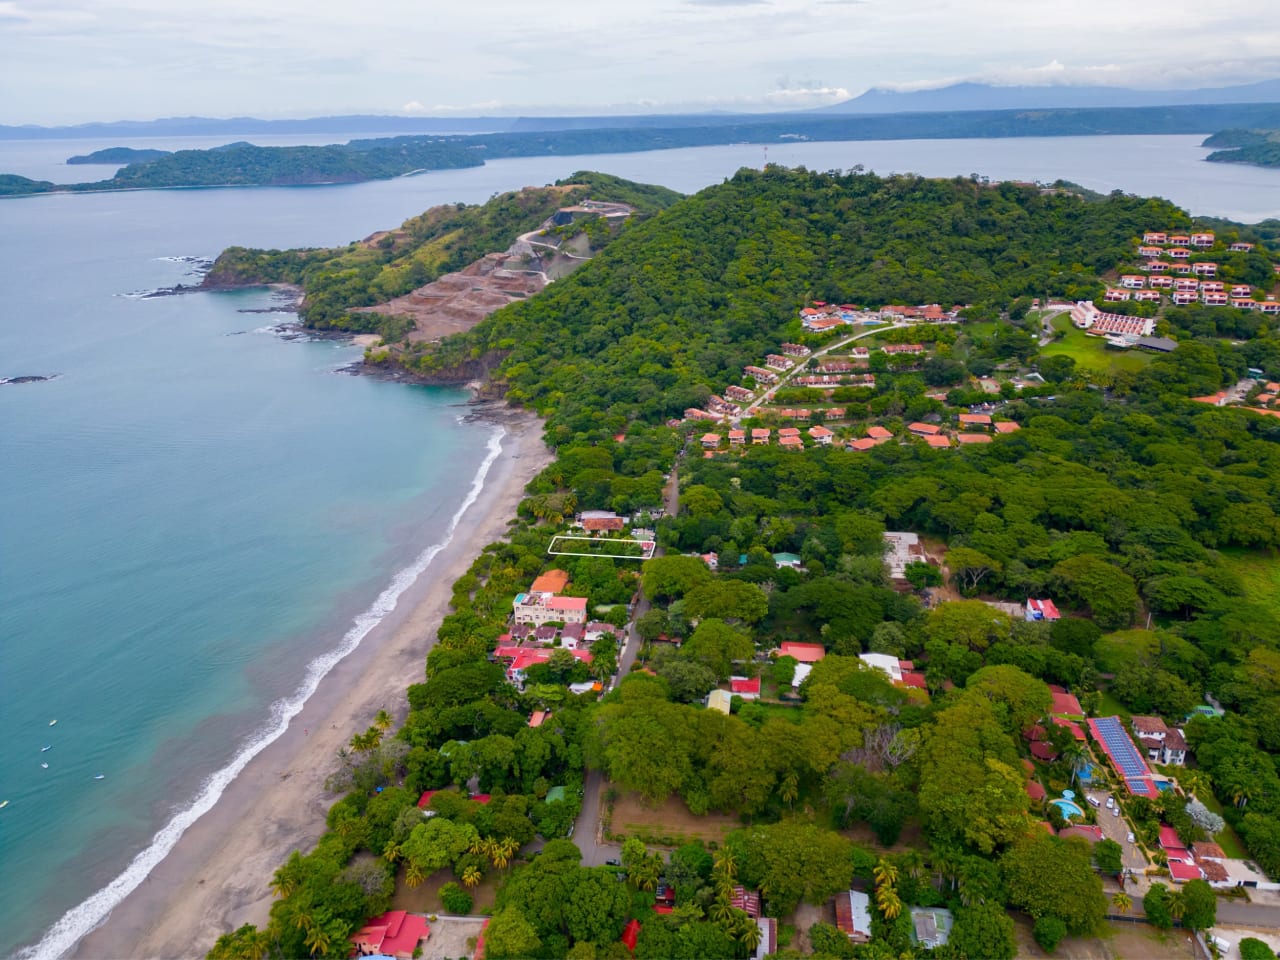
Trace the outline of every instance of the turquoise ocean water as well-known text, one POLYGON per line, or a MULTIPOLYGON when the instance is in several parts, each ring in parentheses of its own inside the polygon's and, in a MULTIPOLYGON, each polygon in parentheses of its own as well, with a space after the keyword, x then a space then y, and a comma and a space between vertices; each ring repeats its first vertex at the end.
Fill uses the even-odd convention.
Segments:
MULTIPOLYGON (((546 183, 585 167, 692 191, 762 161, 761 147, 739 145, 645 154, 519 160, 374 184, 312 189, 190 190, 0 200, 0 377, 58 374, 52 382, 0 386, 0 800, 10 800, 0 817, 0 954, 9 955, 112 881, 213 775, 271 725, 271 703, 296 691, 310 663, 337 648, 353 622, 446 528, 489 453, 490 430, 459 424, 461 392, 407 387, 334 373, 360 353, 342 342, 286 342, 267 329, 286 317, 256 312, 274 303, 266 290, 142 299, 132 294, 193 280, 181 256, 212 256, 228 244, 281 247, 346 243, 444 202, 480 202, 499 190, 546 183)), ((1134 137, 1037 140, 800 144, 770 148, 769 160, 826 170, 862 164, 877 170, 1022 179, 1067 177, 1095 189, 1161 194, 1196 211, 1253 220, 1280 215, 1280 173, 1203 162, 1194 137, 1134 137)), ((58 160, 112 143, 0 142, 0 170, 64 180, 58 160)))

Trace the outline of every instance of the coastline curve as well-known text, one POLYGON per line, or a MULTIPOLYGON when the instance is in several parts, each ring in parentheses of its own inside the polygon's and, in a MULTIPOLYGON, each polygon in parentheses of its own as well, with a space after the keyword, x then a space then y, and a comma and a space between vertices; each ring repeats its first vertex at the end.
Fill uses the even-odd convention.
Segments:
POLYGON ((479 498, 490 470, 502 452, 506 428, 497 424, 487 443, 487 451, 459 508, 454 512, 443 537, 423 550, 409 565, 401 569, 367 609, 355 617, 337 647, 313 659, 294 693, 271 704, 269 720, 248 738, 230 762, 208 776, 190 803, 172 815, 115 879, 61 916, 37 942, 14 953, 15 960, 55 960, 72 952, 81 940, 105 922, 117 905, 138 888, 175 847, 186 831, 217 804, 223 793, 253 759, 283 735, 328 674, 358 648, 367 635, 395 609, 400 598, 428 568, 434 559, 451 543, 463 517, 479 498))

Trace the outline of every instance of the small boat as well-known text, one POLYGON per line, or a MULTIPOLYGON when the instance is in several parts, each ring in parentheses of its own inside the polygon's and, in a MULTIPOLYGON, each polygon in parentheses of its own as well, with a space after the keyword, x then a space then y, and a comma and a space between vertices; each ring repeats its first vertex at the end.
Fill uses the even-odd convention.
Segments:
POLYGON ((95 780, 103 780, 105 779, 105 775, 100 773, 96 775, 92 778, 95 780))
POLYGON ((46 762, 42 762, 41 765, 42 769, 48 769, 50 765, 46 762))
POLYGON ((46 752, 51 749, 52 745, 50 745, 52 744, 41 747, 41 752, 46 752))
POLYGON ((0 809, 3 809, 9 805, 10 801, 9 800, 0 801, 0 809))
POLYGON ((53 726, 57 724, 57 719, 54 719, 49 722, 48 726, 52 727, 53 726))

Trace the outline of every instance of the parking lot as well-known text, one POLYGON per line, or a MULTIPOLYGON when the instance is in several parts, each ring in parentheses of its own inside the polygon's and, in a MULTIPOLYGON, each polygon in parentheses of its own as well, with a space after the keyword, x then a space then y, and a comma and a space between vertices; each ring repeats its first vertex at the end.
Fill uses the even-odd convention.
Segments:
POLYGON ((1128 837, 1131 827, 1127 820, 1122 814, 1118 815, 1112 809, 1108 809, 1106 805, 1111 796, 1109 791, 1092 789, 1084 791, 1085 798, 1094 797, 1101 805, 1095 809, 1098 824, 1106 837, 1120 844, 1123 851, 1122 862, 1125 867, 1139 873, 1145 870, 1148 864, 1146 856, 1137 844, 1129 841, 1128 837))

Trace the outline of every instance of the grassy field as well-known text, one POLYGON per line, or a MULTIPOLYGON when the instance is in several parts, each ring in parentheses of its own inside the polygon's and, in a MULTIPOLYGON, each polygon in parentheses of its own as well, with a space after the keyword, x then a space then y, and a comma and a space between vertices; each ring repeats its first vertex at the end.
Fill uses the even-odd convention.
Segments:
POLYGON ((1244 582, 1246 597, 1251 602, 1266 606, 1274 616, 1280 617, 1280 557, 1272 553, 1231 548, 1220 551, 1224 564, 1244 582))
MULTIPOLYGON (((1238 859, 1247 859, 1247 853, 1242 842, 1230 824, 1226 824, 1225 828, 1212 838, 1223 850, 1229 858, 1238 859)), ((1206 790, 1207 796, 1197 795, 1209 810, 1222 816, 1223 808, 1221 802, 1206 790)))
POLYGON ((1067 331, 1065 337, 1052 342, 1041 351, 1042 356, 1064 355, 1071 356, 1079 367, 1100 370, 1106 369, 1136 372, 1144 368, 1153 358, 1152 354, 1134 349, 1130 350, 1119 350, 1108 346, 1103 339, 1089 336, 1072 326, 1070 319, 1066 315, 1056 318, 1053 322, 1055 329, 1067 331))

